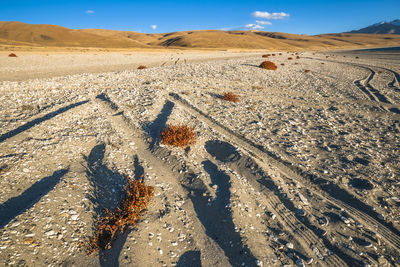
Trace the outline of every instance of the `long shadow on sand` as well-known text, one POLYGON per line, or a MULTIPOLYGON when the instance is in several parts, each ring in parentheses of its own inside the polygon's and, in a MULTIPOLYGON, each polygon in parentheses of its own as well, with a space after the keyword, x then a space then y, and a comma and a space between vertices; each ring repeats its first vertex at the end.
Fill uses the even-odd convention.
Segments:
POLYGON ((17 216, 21 214, 25 211, 30 208, 36 203, 45 195, 49 192, 59 183, 61 178, 69 171, 65 169, 61 169, 56 171, 50 176, 44 178, 38 181, 26 190, 20 195, 9 199, 4 203, 0 205, 0 229, 1 229, 17 216))
POLYGON ((188 267, 186 266, 195 267, 201 267, 201 252, 199 251, 186 251, 179 259, 179 261, 178 261, 176 266, 179 267, 188 267))
POLYGON ((233 266, 242 266, 243 261, 248 266, 254 265, 256 259, 248 248, 243 244, 239 233, 235 231, 235 226, 233 222, 231 211, 227 208, 230 198, 230 177, 222 171, 218 170, 217 166, 210 161, 204 161, 202 164, 205 170, 210 176, 213 183, 218 186, 216 198, 213 202, 209 202, 207 198, 202 195, 208 191, 207 188, 200 179, 194 179, 190 182, 186 182, 183 186, 189 191, 192 192, 189 196, 194 206, 194 208, 201 222, 206 230, 206 234, 214 240, 222 249, 232 265, 233 266))
POLYGON ((0 143, 3 142, 8 139, 29 129, 47 120, 49 120, 55 117, 56 116, 61 114, 71 109, 86 103, 89 101, 87 99, 86 101, 76 102, 78 103, 71 104, 65 107, 63 107, 55 111, 49 113, 39 118, 33 120, 25 124, 20 126, 15 129, 8 132, 0 136, 0 143))
MULTIPOLYGON (((111 210, 117 207, 123 193, 123 186, 126 180, 126 176, 114 171, 110 170, 107 166, 102 163, 105 153, 105 144, 99 144, 92 149, 88 157, 85 158, 87 162, 87 176, 89 181, 93 187, 93 193, 89 197, 89 198, 95 206, 96 216, 95 221, 102 215, 105 208, 111 210)), ((100 266, 119 266, 119 256, 128 235, 129 231, 126 232, 117 234, 118 238, 114 241, 111 249, 104 249, 99 252, 100 266)))
POLYGON ((172 112, 173 109, 175 104, 172 102, 167 100, 164 104, 164 105, 161 111, 157 117, 151 124, 145 125, 144 124, 143 128, 151 138, 150 149, 152 150, 157 143, 159 142, 159 138, 161 131, 165 128, 168 118, 172 112))
MULTIPOLYGON (((223 162, 229 167, 235 170, 242 176, 247 178, 250 183, 257 183, 270 190, 270 194, 276 195, 284 206, 289 210, 295 214, 297 210, 293 203, 290 199, 283 196, 275 183, 257 164, 254 160, 247 156, 239 154, 235 147, 230 144, 229 143, 217 140, 207 141, 205 147, 208 153, 219 161, 223 162)), ((327 248, 332 251, 345 261, 350 266, 357 266, 359 262, 334 245, 326 238, 322 235, 322 230, 312 225, 307 218, 296 215, 299 220, 303 222, 306 227, 313 231, 315 235, 319 237, 327 248)), ((287 253, 294 252, 299 257, 307 261, 308 259, 304 254, 299 251, 291 250, 287 253)))

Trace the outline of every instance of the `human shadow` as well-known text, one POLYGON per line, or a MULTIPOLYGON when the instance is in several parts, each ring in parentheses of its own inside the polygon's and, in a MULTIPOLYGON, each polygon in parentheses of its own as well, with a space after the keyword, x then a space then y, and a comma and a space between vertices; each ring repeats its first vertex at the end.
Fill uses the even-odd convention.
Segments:
MULTIPOLYGON (((340 257, 352 267, 357 261, 327 239, 324 235, 323 230, 313 225, 306 217, 302 216, 301 210, 298 210, 292 201, 280 190, 278 186, 250 156, 239 154, 235 147, 229 143, 217 140, 206 141, 205 148, 208 153, 219 161, 223 162, 236 171, 242 176, 247 178, 250 183, 261 185, 269 190, 271 195, 275 195, 284 206, 290 211, 309 229, 322 240, 325 246, 340 257)), ((301 255, 301 251, 297 251, 297 255, 301 255)), ((303 259, 307 261, 307 258, 303 259)))
POLYGON ((55 117, 56 116, 61 114, 71 109, 89 102, 89 100, 84 100, 86 101, 81 101, 56 110, 56 111, 51 112, 39 118, 37 118, 8 132, 1 135, 0 138, 0 143, 3 142, 8 139, 29 129, 47 120, 49 120, 55 117))
POLYGON ((62 169, 56 171, 50 176, 43 178, 35 183, 30 187, 24 191, 21 195, 8 199, 7 201, 0 205, 0 229, 1 229, 17 216, 21 214, 30 208, 36 203, 45 195, 49 192, 59 183, 61 179, 68 171, 67 169, 62 169))
POLYGON ((168 118, 171 114, 175 104, 172 102, 168 100, 167 99, 161 111, 157 117, 153 122, 143 126, 144 129, 151 138, 150 146, 149 146, 151 150, 153 149, 155 145, 159 142, 159 139, 161 131, 165 128, 168 118))
POLYGON ((194 208, 201 222, 206 230, 206 234, 218 244, 224 252, 232 266, 242 266, 243 261, 248 266, 254 265, 256 259, 251 252, 248 247, 243 244, 239 233, 235 231, 235 226, 233 222, 231 211, 227 208, 230 200, 230 177, 222 171, 218 170, 218 167, 210 161, 202 161, 203 168, 210 176, 212 183, 218 187, 215 200, 211 203, 204 195, 208 192, 207 188, 200 179, 193 179, 189 182, 184 183, 183 185, 188 191, 192 192, 189 196, 194 206, 194 208))
MULTIPOLYGON (((91 200, 95 207, 94 209, 96 213, 95 220, 102 216, 104 209, 112 210, 117 207, 123 196, 123 186, 126 181, 126 175, 123 175, 116 171, 111 170, 102 162, 105 154, 105 144, 99 144, 92 149, 88 157, 84 157, 87 162, 87 169, 86 171, 88 179, 93 188, 93 193, 87 197, 91 200)), ((110 249, 102 248, 99 253, 100 266, 119 266, 119 257, 126 240, 129 231, 125 231, 124 233, 117 233, 117 238, 114 240, 110 249)))
POLYGON ((195 267, 201 267, 201 252, 199 251, 188 251, 184 253, 179 259, 176 266, 179 267, 188 267, 186 266, 195 267))

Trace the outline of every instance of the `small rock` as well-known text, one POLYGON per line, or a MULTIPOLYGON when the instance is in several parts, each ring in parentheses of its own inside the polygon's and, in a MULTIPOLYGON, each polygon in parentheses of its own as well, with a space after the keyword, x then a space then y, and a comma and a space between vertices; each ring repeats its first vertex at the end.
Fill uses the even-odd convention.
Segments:
POLYGON ((46 232, 45 233, 46 236, 51 236, 55 234, 54 230, 50 230, 46 232))
POLYGON ((75 214, 71 216, 71 219, 75 221, 78 220, 79 215, 75 214))
POLYGON ((293 249, 294 245, 292 244, 294 243, 288 242, 286 245, 287 248, 292 249, 293 249))
POLYGON ((34 239, 31 237, 26 237, 28 238, 24 238, 24 243, 25 245, 29 245, 33 243, 34 239))

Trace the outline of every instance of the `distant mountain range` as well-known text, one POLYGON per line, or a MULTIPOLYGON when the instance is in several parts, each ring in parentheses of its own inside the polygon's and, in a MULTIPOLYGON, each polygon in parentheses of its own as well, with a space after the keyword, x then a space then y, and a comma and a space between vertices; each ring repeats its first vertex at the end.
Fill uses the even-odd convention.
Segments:
POLYGON ((254 31, 232 31, 210 30, 183 31, 166 33, 150 34, 136 32, 98 29, 83 29, 75 30, 55 25, 35 24, 30 24, 19 22, 0 22, 0 47, 10 48, 19 47, 69 47, 82 48, 86 47, 120 49, 163 49, 167 48, 184 49, 207 49, 218 50, 237 49, 242 50, 251 49, 290 50, 331 49, 398 46, 400 42, 400 35, 376 34, 358 34, 344 33, 315 35, 311 36, 276 32, 254 31))
POLYGON ((390 22, 383 21, 358 30, 354 30, 349 32, 350 33, 359 33, 378 34, 400 34, 400 20, 398 19, 397 19, 390 22))

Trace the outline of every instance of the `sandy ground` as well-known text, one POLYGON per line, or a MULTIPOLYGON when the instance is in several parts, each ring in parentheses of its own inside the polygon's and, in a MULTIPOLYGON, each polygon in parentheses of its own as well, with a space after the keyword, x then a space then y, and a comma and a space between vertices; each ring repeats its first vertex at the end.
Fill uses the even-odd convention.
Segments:
POLYGON ((47 56, 30 54, 0 59, 0 124, 0 266, 316 266, 400 266, 400 165, 399 156, 400 134, 399 54, 380 56, 373 53, 343 52, 300 53, 299 57, 285 52, 269 58, 279 66, 275 72, 256 67, 263 61, 260 53, 228 54, 224 52, 196 53, 185 54, 90 54, 86 55, 56 54, 47 56), (146 183, 155 187, 155 195, 136 227, 120 235, 111 249, 89 257, 77 245, 93 233, 95 223, 105 208, 114 208, 120 200, 126 175, 137 177, 143 176, 146 183), (183 124, 194 127, 199 139, 186 153, 183 149, 166 146, 159 142, 159 132, 168 124, 183 124), (220 99, 223 92, 233 92, 241 97, 237 104, 220 99), (142 64, 154 67, 142 70, 135 69, 142 64))

